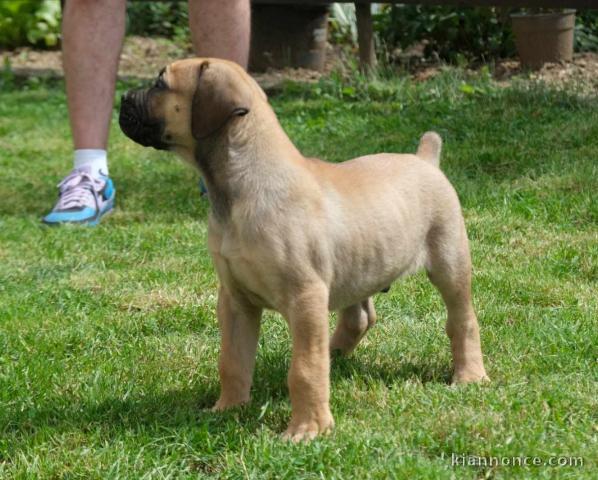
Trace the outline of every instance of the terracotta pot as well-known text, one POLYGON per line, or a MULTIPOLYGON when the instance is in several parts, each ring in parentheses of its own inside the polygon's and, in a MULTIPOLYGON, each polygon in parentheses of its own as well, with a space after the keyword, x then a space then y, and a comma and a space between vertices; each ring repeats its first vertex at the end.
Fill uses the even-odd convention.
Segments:
POLYGON ((303 6, 299 5, 270 5, 256 4, 252 2, 252 27, 250 59, 249 66, 251 71, 263 71, 269 68, 300 67, 315 70, 323 70, 326 50, 328 10, 326 6, 316 5, 303 6))
POLYGON ((523 66, 531 68, 541 68, 544 63, 551 62, 571 61, 573 54, 573 46, 575 19, 575 10, 568 9, 558 13, 520 14, 511 14, 512 26, 515 38, 515 43, 523 66))

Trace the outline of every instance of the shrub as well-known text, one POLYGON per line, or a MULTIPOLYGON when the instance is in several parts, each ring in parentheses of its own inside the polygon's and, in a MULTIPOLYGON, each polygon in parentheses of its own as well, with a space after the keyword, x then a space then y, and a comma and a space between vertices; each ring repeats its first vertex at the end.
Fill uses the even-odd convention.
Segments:
POLYGON ((406 48, 418 42, 427 41, 424 53, 427 57, 435 52, 443 60, 454 61, 461 56, 484 60, 509 56, 515 54, 515 49, 507 11, 496 8, 471 8, 444 6, 395 5, 383 8, 375 17, 377 30, 381 43, 388 48, 406 48))
POLYGON ((59 0, 1 0, 0 5, 0 47, 11 48, 26 45, 31 45, 39 47, 52 47, 58 44, 60 32, 60 22, 61 12, 59 0))
MULTIPOLYGON (((471 8, 447 6, 394 5, 383 7, 375 17, 377 33, 382 47, 389 49, 399 47, 403 49, 425 40, 426 44, 424 55, 429 56, 436 53, 442 59, 453 62, 463 56, 475 60, 483 60, 513 56, 516 52, 512 34, 509 14, 515 9, 503 8, 471 8)), ((598 10, 578 10, 576 16, 575 51, 598 51, 598 10)))
POLYGON ((598 51, 598 10, 583 10, 577 12, 576 17, 575 42, 575 49, 578 51, 598 51))
POLYGON ((189 37, 188 17, 188 1, 151 2, 137 2, 129 1, 127 7, 128 33, 136 35, 147 36, 157 36, 168 37, 178 39, 189 37))

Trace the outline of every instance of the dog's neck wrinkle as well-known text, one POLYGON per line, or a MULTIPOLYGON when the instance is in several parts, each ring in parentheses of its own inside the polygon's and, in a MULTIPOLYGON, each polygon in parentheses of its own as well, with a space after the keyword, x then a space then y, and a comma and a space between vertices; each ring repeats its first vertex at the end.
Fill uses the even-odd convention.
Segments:
POLYGON ((230 215, 232 201, 231 197, 232 193, 226 181, 224 181, 221 162, 218 160, 223 157, 222 152, 227 150, 226 145, 223 145, 220 139, 204 139, 197 147, 195 153, 195 160, 206 184, 207 189, 212 211, 215 218, 221 223, 226 222, 230 215))
POLYGON ((214 217, 221 224, 227 223, 235 210, 246 218, 266 218, 268 210, 277 209, 289 195, 294 183, 299 181, 302 176, 298 164, 304 160, 285 133, 272 112, 271 117, 266 115, 263 122, 252 122, 248 128, 237 128, 229 125, 222 134, 199 142, 195 154, 195 160, 204 177, 214 217), (267 139, 268 147, 264 148, 260 139, 267 139))

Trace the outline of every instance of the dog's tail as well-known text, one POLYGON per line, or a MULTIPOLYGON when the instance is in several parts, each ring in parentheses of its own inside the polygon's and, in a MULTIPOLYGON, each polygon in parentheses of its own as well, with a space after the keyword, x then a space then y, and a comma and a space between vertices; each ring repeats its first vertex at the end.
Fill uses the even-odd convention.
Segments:
POLYGON ((420 158, 438 167, 440 163, 440 156, 442 145, 442 139, 436 132, 431 131, 424 133, 420 140, 416 155, 420 158))

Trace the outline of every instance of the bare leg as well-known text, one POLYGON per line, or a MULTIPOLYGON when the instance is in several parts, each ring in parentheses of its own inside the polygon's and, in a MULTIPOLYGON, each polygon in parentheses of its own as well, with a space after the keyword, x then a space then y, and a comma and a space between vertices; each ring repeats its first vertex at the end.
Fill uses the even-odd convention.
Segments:
POLYGON ((295 441, 310 440, 320 433, 324 433, 331 429, 334 423, 329 406, 329 381, 330 369, 328 323, 328 293, 326 288, 322 286, 300 293, 289 310, 287 317, 292 335, 293 349, 288 381, 292 410, 291 420, 283 437, 295 441))
POLYGON ((250 0, 189 0, 189 20, 191 28, 192 40, 196 54, 201 57, 216 57, 234 61, 243 67, 247 69, 250 35, 250 0))
POLYGON ((63 36, 63 58, 68 106, 75 149, 106 149, 114 96, 116 74, 125 30, 125 0, 68 0, 66 3, 62 28, 63 36))
POLYGON ((471 262, 466 234, 463 227, 458 237, 439 241, 431 249, 431 263, 428 273, 430 279, 440 292, 446 306, 448 315, 447 319, 446 330, 450 340, 454 367, 452 383, 466 383, 488 379, 483 362, 478 324, 471 297, 471 262))
POLYGON ((375 324, 376 319, 376 315, 372 299, 368 298, 362 302, 351 306, 339 312, 339 320, 335 331, 330 343, 330 352, 337 350, 344 354, 349 354, 358 344, 369 328, 375 324))
POLYGON ((222 286, 219 291, 218 306, 218 315, 221 337, 221 348, 219 366, 221 389, 220 397, 212 410, 221 410, 248 402, 250 398, 250 393, 260 326, 261 309, 249 306, 235 300, 222 286))

